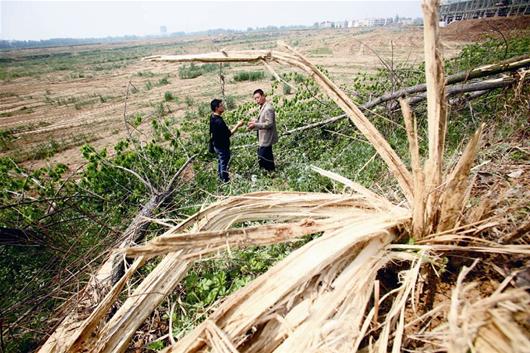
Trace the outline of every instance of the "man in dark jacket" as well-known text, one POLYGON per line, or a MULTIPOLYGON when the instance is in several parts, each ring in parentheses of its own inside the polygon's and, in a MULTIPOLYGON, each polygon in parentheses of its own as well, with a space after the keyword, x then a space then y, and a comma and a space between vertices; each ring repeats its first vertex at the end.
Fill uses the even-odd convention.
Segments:
POLYGON ((222 100, 215 99, 211 101, 211 106, 212 114, 210 118, 210 135, 213 145, 214 150, 218 158, 218 177, 224 182, 229 182, 229 174, 228 170, 231 153, 230 150, 230 136, 235 133, 239 127, 243 126, 243 121, 239 121, 237 125, 230 130, 224 121, 222 115, 225 110, 222 100))

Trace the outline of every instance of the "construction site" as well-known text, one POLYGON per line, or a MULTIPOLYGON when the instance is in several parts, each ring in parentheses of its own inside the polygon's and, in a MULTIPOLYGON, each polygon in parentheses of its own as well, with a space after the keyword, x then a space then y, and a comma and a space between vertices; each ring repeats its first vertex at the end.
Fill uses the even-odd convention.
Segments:
POLYGON ((485 18, 496 17, 525 16, 530 15, 530 1, 526 0, 446 0, 442 2, 440 10, 440 20, 447 24, 456 21, 485 18))

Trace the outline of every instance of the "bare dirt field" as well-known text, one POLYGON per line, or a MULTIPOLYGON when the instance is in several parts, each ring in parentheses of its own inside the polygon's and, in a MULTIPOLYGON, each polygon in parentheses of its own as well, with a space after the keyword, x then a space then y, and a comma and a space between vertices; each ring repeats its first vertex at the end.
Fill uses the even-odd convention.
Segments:
MULTIPOLYGON (((141 61, 143 57, 156 54, 178 54, 207 52, 220 50, 261 49, 275 48, 277 40, 285 41, 328 70, 332 79, 347 89, 356 74, 381 67, 379 56, 393 65, 404 62, 417 63, 423 60, 423 33, 421 27, 402 28, 304 30, 264 33, 247 33, 211 36, 187 36, 128 43, 56 47, 52 48, 2 51, 2 61, 7 64, 0 82, 0 130, 4 139, 0 151, 0 156, 9 156, 28 167, 35 168, 59 162, 74 170, 84 162, 78 147, 88 141, 97 148, 109 147, 126 133, 124 118, 125 99, 129 81, 131 84, 127 101, 127 117, 137 114, 148 117, 157 109, 163 109, 165 113, 178 119, 189 108, 195 108, 197 104, 203 104, 220 95, 220 88, 218 70, 190 79, 179 79, 179 65, 141 61), (163 99, 166 92, 179 99, 163 99)), ((251 92, 259 87, 269 90, 271 83, 268 72, 263 80, 254 82, 235 82, 233 77, 236 72, 265 69, 241 64, 222 69, 226 79, 225 91, 239 103, 250 100, 251 92)), ((454 56, 471 37, 467 35, 460 38, 451 27, 445 30, 444 52, 445 58, 454 56)), ((274 67, 281 73, 293 69, 285 67, 274 67)), ((150 119, 144 118, 142 125, 147 126, 150 119)))

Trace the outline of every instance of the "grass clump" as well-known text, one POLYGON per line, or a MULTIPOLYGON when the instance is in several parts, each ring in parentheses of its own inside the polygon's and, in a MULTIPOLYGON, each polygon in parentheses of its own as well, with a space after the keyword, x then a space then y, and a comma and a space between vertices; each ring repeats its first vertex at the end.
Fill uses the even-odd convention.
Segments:
POLYGON ((197 65, 193 63, 189 65, 184 65, 179 68, 179 79, 192 79, 200 76, 204 74, 218 70, 219 66, 216 64, 209 64, 197 65))
POLYGON ((312 49, 310 53, 314 55, 318 55, 322 56, 327 55, 332 55, 333 53, 331 49, 327 47, 319 47, 321 48, 312 49))
POLYGON ((265 78, 265 74, 264 71, 258 70, 260 71, 243 71, 235 73, 233 77, 235 82, 248 81, 254 81, 261 80, 265 78))
POLYGON ((174 96, 173 95, 170 91, 166 91, 164 94, 164 101, 168 102, 174 100, 174 96))

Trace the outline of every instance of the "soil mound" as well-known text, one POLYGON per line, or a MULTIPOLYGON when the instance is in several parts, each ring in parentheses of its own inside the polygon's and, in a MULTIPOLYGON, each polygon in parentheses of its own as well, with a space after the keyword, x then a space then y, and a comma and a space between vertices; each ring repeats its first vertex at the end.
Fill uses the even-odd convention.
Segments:
POLYGON ((441 33, 445 39, 455 40, 474 41, 479 40, 492 35, 499 35, 499 31, 506 35, 512 32, 524 30, 530 30, 530 16, 516 16, 514 17, 496 17, 492 18, 476 19, 457 21, 453 22, 446 27, 441 29, 441 33))

